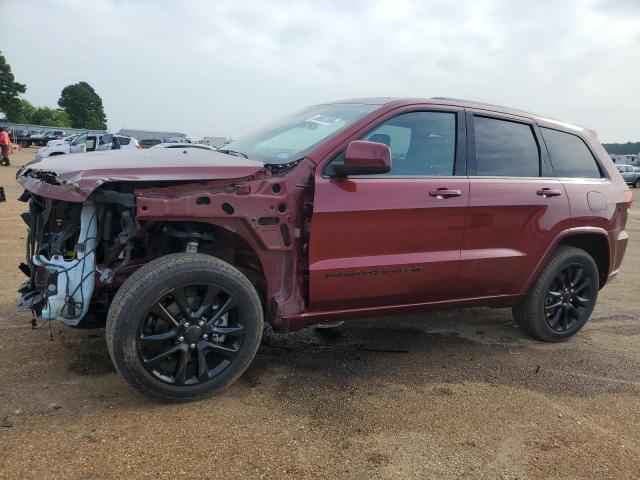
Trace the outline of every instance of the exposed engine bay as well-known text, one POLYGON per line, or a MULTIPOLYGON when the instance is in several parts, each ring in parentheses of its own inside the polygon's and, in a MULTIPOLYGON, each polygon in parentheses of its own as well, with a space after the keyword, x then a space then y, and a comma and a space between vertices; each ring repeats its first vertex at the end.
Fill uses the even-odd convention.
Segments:
POLYGON ((33 310, 35 314, 45 319, 59 319, 74 327, 87 314, 94 291, 96 272, 100 273, 99 280, 104 287, 111 284, 117 271, 131 261, 135 247, 135 239, 138 229, 134 220, 133 195, 120 194, 131 201, 131 205, 91 200, 82 204, 48 199, 26 192, 20 199, 29 201, 29 211, 21 215, 29 228, 25 262, 19 268, 30 277, 20 288, 22 298, 19 302, 20 308, 33 310))

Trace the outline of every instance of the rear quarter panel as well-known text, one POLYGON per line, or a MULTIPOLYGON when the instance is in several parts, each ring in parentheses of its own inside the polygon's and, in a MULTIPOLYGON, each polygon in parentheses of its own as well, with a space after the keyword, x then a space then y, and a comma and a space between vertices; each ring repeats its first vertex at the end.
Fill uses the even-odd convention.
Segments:
MULTIPOLYGON (((613 277, 617 272, 623 259, 628 239, 626 228, 629 189, 614 163, 600 143, 595 132, 574 126, 572 130, 562 129, 579 136, 584 140, 598 162, 603 175, 602 179, 566 178, 560 178, 568 195, 571 214, 570 228, 577 234, 584 233, 598 233, 606 235, 609 245, 609 268, 608 277, 613 277)), ((558 129, 558 125, 552 122, 539 122, 541 126, 558 129)))

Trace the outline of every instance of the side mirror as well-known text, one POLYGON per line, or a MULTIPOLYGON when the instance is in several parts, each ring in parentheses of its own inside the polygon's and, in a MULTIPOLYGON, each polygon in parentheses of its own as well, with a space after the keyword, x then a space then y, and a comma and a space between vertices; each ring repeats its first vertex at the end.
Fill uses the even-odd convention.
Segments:
POLYGON ((360 140, 356 140, 349 143, 345 154, 344 163, 333 163, 334 171, 337 177, 346 177, 350 175, 364 175, 388 173, 391 169, 391 153, 389 147, 382 143, 360 140))

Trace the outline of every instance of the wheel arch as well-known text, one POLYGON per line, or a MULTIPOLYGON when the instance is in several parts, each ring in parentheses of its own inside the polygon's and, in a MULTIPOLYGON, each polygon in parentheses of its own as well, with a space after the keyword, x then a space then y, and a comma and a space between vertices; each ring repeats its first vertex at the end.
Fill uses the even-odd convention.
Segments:
POLYGON ((611 265, 611 251, 610 240, 606 230, 596 227, 580 227, 567 229, 559 233, 551 243, 529 278, 521 295, 525 295, 528 291, 546 263, 556 249, 561 245, 572 246, 586 251, 594 260, 598 269, 600 288, 605 285, 609 276, 611 265))
POLYGON ((585 251, 592 257, 595 262, 598 269, 599 281, 599 287, 602 288, 606 283, 610 269, 610 248, 608 236, 601 233, 577 232, 566 236, 561 239, 556 246, 565 245, 575 247, 585 251))
POLYGON ((187 221, 167 220, 160 223, 161 230, 165 235, 155 241, 164 242, 171 238, 174 231, 185 232, 196 229, 201 233, 210 233, 214 239, 201 241, 198 246, 198 252, 206 254, 222 259, 242 272, 253 284, 262 300, 264 301, 266 296, 266 276, 262 259, 255 246, 236 231, 214 223, 198 221, 187 221))

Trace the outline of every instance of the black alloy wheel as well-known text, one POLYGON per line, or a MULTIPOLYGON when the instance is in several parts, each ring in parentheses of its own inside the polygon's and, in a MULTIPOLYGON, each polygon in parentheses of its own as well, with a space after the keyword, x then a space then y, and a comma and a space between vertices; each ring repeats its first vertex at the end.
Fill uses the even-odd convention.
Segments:
POLYGON ((544 312, 546 320, 550 328, 559 332, 565 332, 571 330, 577 325, 582 323, 584 319, 593 309, 593 300, 590 287, 595 279, 590 278, 586 272, 584 267, 579 264, 570 264, 560 271, 551 283, 545 297, 544 312))
POLYGON ((237 300, 228 292, 219 286, 211 284, 189 284, 175 287, 163 295, 152 305, 147 318, 140 326, 137 340, 140 357, 146 370, 161 381, 177 385, 193 385, 209 381, 230 365, 240 348, 244 336, 245 328, 239 321, 237 310, 237 300))
POLYGON ((112 361, 125 380, 143 393, 161 400, 189 400, 205 394, 218 392, 235 381, 250 365, 259 347, 263 329, 263 315, 261 299, 251 282, 236 268, 218 258, 203 254, 179 253, 161 257, 150 262, 134 272, 117 291, 109 310, 106 328, 107 344, 112 361))
POLYGON ((572 246, 560 245, 551 256, 521 302, 512 308, 513 314, 520 328, 533 337, 546 342, 559 342, 567 340, 580 331, 589 319, 595 307, 600 286, 598 267, 592 257, 586 251, 572 246))

